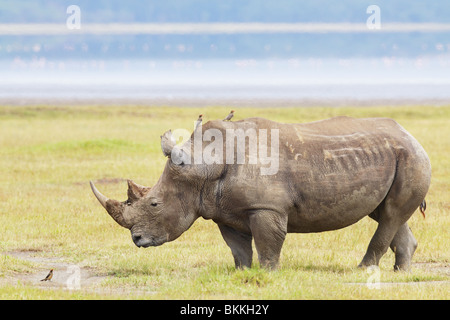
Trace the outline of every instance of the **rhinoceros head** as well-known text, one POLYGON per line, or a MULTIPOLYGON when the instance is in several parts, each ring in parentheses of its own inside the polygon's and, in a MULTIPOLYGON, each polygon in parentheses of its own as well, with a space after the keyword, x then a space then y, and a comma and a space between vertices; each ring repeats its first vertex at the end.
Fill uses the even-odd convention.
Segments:
POLYGON ((90 182, 93 193, 112 218, 120 225, 130 230, 134 243, 139 247, 157 246, 175 239, 188 229, 199 216, 198 211, 198 188, 201 166, 185 165, 182 160, 189 156, 189 152, 180 149, 171 153, 171 149, 175 146, 168 131, 161 139, 163 154, 169 158, 163 173, 157 183, 152 187, 145 187, 128 180, 128 199, 124 201, 112 200, 100 193, 92 182, 90 182), (180 156, 175 160, 173 158, 180 156))
POLYGON ((160 191, 160 182, 152 188, 141 186, 128 179, 128 199, 124 201, 118 201, 113 199, 109 199, 98 191, 94 184, 90 182, 93 193, 112 218, 121 226, 130 230, 133 242, 139 247, 159 246, 164 243, 175 239, 191 225, 194 219, 185 226, 188 217, 184 213, 179 201, 175 201, 165 198, 160 191))

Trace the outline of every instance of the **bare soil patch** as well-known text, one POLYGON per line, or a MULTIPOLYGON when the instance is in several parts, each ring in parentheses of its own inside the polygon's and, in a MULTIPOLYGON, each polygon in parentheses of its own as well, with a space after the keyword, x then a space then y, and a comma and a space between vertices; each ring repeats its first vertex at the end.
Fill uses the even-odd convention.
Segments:
POLYGON ((93 287, 103 280, 107 278, 107 276, 96 274, 91 268, 78 264, 69 263, 60 258, 54 257, 42 257, 35 251, 12 251, 4 253, 5 254, 20 259, 38 264, 38 266, 34 273, 15 273, 14 275, 6 277, 6 281, 13 283, 19 281, 25 284, 39 287, 52 288, 66 288, 70 290, 74 290, 82 288, 89 288, 93 287), (47 276, 51 268, 54 269, 52 279, 49 281, 39 281, 47 276))
MULTIPOLYGON (((139 294, 150 294, 155 293, 144 289, 125 287, 106 288, 101 286, 102 281, 106 280, 113 277, 100 274, 90 267, 79 264, 70 263, 59 257, 43 257, 38 251, 10 251, 3 254, 34 263, 38 265, 34 273, 15 273, 0 280, 12 284, 16 284, 20 282, 24 284, 40 288, 55 289, 82 290, 94 292, 102 294, 116 294, 120 295, 139 294), (39 281, 45 278, 50 269, 54 269, 53 278, 49 281, 39 281)), ((446 262, 418 262, 412 264, 412 268, 423 269, 446 277, 450 277, 450 263, 446 262)), ((408 282, 383 282, 379 283, 379 288, 384 288, 402 285, 415 286, 421 285, 430 286, 450 286, 450 280, 408 282)), ((366 283, 347 283, 351 285, 366 285, 366 283)))
POLYGON ((13 285, 19 283, 45 289, 81 290, 106 295, 118 295, 126 297, 141 295, 147 295, 156 293, 145 288, 141 288, 122 286, 124 287, 114 287, 102 286, 102 282, 113 277, 108 275, 100 274, 94 269, 84 265, 82 263, 78 264, 70 263, 59 257, 44 257, 37 251, 21 251, 20 250, 1 253, 3 254, 34 263, 38 265, 34 273, 15 273, 4 278, 0 278, 0 282, 3 281, 13 285), (51 269, 54 269, 51 281, 42 281, 47 275, 51 269))

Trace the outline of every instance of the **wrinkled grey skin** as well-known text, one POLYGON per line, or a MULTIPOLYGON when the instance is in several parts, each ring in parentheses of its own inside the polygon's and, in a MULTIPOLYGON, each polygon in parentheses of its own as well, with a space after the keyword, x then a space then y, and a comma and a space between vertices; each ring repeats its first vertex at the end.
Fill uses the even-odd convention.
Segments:
MULTIPOLYGON (((142 187, 128 180, 128 201, 120 202, 106 198, 91 184, 94 193, 111 216, 122 226, 130 229, 133 241, 139 247, 157 246, 177 238, 192 225, 197 218, 211 219, 217 223, 225 241, 232 251, 236 267, 251 267, 253 238, 261 265, 268 268, 277 267, 282 246, 287 233, 302 233, 319 232, 344 228, 367 216, 377 221, 378 227, 359 266, 378 265, 380 259, 389 247, 395 252, 395 270, 409 268, 412 256, 417 246, 417 242, 407 224, 408 220, 424 199, 430 185, 431 169, 429 158, 419 143, 397 123, 389 118, 357 119, 345 117, 331 119, 303 124, 283 124, 260 118, 250 118, 235 122, 211 121, 202 126, 202 131, 212 128, 222 130, 224 138, 226 128, 240 128, 279 129, 279 171, 274 175, 260 175, 260 165, 243 164, 201 165, 176 164, 169 158, 157 183, 152 188, 142 187)), ((162 136, 162 147, 168 157, 174 144, 169 132, 162 136)), ((202 142, 204 148, 210 142, 202 142)))

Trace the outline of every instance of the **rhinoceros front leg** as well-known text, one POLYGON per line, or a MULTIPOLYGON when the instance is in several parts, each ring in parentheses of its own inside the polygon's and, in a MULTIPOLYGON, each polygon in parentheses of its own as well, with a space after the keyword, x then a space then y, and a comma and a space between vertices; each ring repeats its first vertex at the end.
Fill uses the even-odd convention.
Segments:
POLYGON ((255 244, 261 266, 265 268, 273 269, 277 268, 281 250, 287 231, 287 215, 285 216, 277 212, 269 210, 259 210, 250 214, 249 220, 250 222, 250 227, 255 244))
POLYGON ((251 234, 247 234, 239 231, 231 227, 222 224, 218 224, 219 228, 224 239, 227 244, 230 248, 234 257, 235 263, 236 268, 242 268, 246 267, 250 268, 252 263, 252 257, 253 253, 252 248, 252 238, 251 234))

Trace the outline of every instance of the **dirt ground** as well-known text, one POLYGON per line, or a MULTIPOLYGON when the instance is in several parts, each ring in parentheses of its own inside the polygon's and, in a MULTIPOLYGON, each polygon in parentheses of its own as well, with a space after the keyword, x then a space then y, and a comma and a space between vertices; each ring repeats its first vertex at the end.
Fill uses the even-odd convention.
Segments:
MULTIPOLYGON (((0 282, 6 282, 13 285, 19 282, 39 288, 77 290, 81 289, 102 294, 127 294, 133 292, 133 295, 137 293, 136 288, 108 288, 104 288, 100 285, 102 281, 107 280, 111 276, 104 275, 100 275, 93 269, 82 264, 74 264, 66 262, 60 258, 38 257, 34 251, 11 251, 2 253, 13 257, 38 264, 39 266, 34 273, 17 273, 7 276, 2 279, 0 277, 0 282), (49 281, 40 281, 46 277, 50 269, 54 269, 53 278, 49 281)), ((412 267, 417 268, 424 269, 440 275, 450 276, 450 263, 427 263, 420 262, 413 263, 412 267)), ((395 283, 391 282, 381 283, 379 287, 387 287, 401 285, 417 285, 417 282, 399 282, 395 283)), ((419 284, 428 285, 446 285, 450 284, 448 279, 443 281, 423 281, 419 284)), ((350 285, 366 285, 363 283, 347 283, 350 285)), ((142 293, 149 294, 144 289, 142 293)))
POLYGON ((12 251, 4 253, 5 254, 20 259, 31 262, 36 263, 40 266, 34 273, 15 273, 14 275, 5 277, 5 281, 12 283, 19 281, 25 284, 38 287, 53 288, 64 288, 76 290, 82 288, 96 287, 94 286, 108 277, 106 276, 97 275, 91 268, 80 265, 68 263, 60 258, 55 258, 39 257, 32 251, 12 251), (51 281, 39 281, 42 279, 49 273, 50 269, 54 269, 53 276, 51 281))

